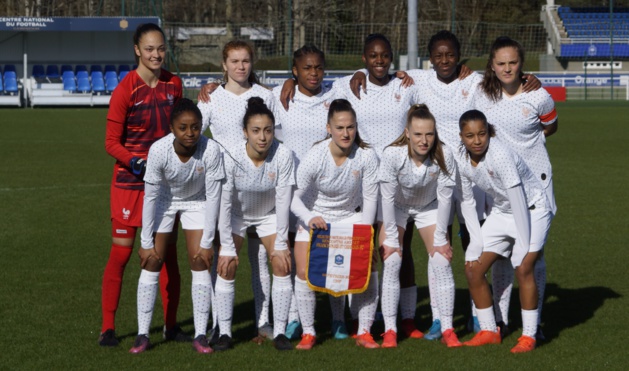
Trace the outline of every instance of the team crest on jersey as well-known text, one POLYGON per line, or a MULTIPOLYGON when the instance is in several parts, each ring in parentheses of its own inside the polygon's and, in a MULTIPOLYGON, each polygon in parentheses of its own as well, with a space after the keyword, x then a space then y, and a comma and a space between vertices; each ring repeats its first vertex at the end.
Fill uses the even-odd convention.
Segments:
POLYGON ((355 178, 359 178, 360 176, 360 171, 356 170, 352 170, 352 174, 355 178))
POLYGON ((343 265, 344 261, 344 256, 339 254, 335 256, 334 260, 334 264, 337 265, 343 265))
POLYGON ((323 104, 324 108, 327 110, 329 110, 331 103, 332 102, 326 101, 323 104))
POLYGON ((522 108, 522 113, 523 117, 528 117, 530 115, 531 111, 529 108, 525 107, 522 108))
POLYGON ((401 94, 397 93, 395 95, 394 93, 394 98, 396 102, 400 102, 401 100, 401 94))
POLYGON ((432 171, 434 172, 430 172, 429 175, 431 178, 435 178, 438 174, 438 171, 432 171))
POLYGON ((167 94, 167 98, 169 102, 170 105, 173 105, 174 101, 174 96, 171 94, 167 94))
POLYGON ((488 170, 488 174, 492 177, 494 177, 494 172, 492 170, 488 170))
POLYGON ((277 176, 276 172, 268 172, 267 174, 270 180, 273 182, 276 180, 276 174, 277 176))
POLYGON ((469 95, 469 93, 466 89, 462 89, 461 94, 464 99, 467 99, 469 95))
POLYGON ((204 171, 204 167, 202 166, 198 166, 196 169, 197 174, 201 175, 201 173, 202 175, 204 171))
POLYGON ((123 208, 122 210, 123 218, 124 220, 128 220, 130 216, 131 211, 126 209, 127 208, 123 208))

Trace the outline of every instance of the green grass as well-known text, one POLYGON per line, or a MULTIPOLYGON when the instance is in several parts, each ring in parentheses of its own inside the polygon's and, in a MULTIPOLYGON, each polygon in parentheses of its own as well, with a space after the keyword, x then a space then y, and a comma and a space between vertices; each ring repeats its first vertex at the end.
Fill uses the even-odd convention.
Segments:
MULTIPOLYGON (((113 160, 104 152, 105 109, 0 109, 0 206, 0 263, 0 369, 185 369, 189 368, 246 369, 499 369, 625 369, 629 363, 626 347, 629 318, 629 275, 626 266, 629 256, 624 233, 628 232, 629 211, 626 142, 629 137, 629 103, 570 102, 559 105, 560 131, 547 142, 552 160, 559 213, 553 222, 546 250, 548 269, 547 302, 544 313, 546 341, 533 353, 516 356, 509 354, 520 330, 505 339, 503 345, 478 348, 448 349, 441 344, 425 341, 402 340, 398 349, 369 351, 355 347, 351 341, 329 340, 327 299, 320 297, 317 328, 322 342, 311 352, 277 352, 269 342, 259 346, 250 341, 254 334, 252 293, 249 282, 249 265, 243 250, 237 283, 234 334, 236 345, 233 351, 205 356, 195 354, 188 344, 161 343, 159 329, 162 322, 161 303, 156 303, 152 340, 157 344, 153 350, 138 356, 127 354, 137 330, 135 292, 140 268, 135 254, 127 268, 116 329, 123 338, 118 349, 101 349, 96 342, 100 326, 100 284, 110 245, 109 190, 113 160)), ((416 237, 414 247, 419 288, 418 323, 423 331, 430 325, 425 272, 426 258, 416 237)), ((470 337, 465 330, 467 295, 462 269, 462 254, 456 240, 456 261, 457 305, 455 313, 455 328, 464 340, 470 337)), ((182 294, 178 320, 186 331, 192 331, 190 281, 183 247, 179 252, 182 275, 182 294)), ((520 324, 517 298, 514 294, 511 317, 513 326, 520 324)), ((382 324, 375 325, 374 333, 380 334, 382 324)))

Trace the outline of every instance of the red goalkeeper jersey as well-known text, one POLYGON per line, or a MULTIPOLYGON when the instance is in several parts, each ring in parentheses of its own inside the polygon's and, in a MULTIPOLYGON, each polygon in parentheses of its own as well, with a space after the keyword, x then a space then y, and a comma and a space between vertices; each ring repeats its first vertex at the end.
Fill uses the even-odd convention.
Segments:
POLYGON ((114 168, 113 181, 115 187, 124 189, 143 190, 144 184, 142 180, 133 174, 129 168, 130 161, 134 157, 140 157, 146 159, 151 145, 157 140, 170 133, 170 115, 174 105, 182 97, 182 83, 180 78, 162 69, 157 86, 152 88, 145 83, 135 71, 131 71, 120 83, 113 92, 107 117, 107 124, 105 146, 107 152, 117 160, 114 168))

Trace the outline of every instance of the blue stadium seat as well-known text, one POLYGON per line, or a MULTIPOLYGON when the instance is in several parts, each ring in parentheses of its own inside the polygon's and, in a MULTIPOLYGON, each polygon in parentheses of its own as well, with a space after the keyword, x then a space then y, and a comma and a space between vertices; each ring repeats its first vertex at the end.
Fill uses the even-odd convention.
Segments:
POLYGON ((103 79, 103 73, 100 71, 92 71, 90 75, 91 79, 93 80, 97 78, 99 78, 103 79))
POLYGON ((113 65, 105 65, 104 72, 113 71, 115 72, 116 71, 116 67, 113 65))
POLYGON ((11 71, 16 72, 16 68, 15 65, 11 64, 6 64, 5 67, 4 72, 6 73, 7 71, 11 71))
POLYGON ((130 71, 130 69, 129 65, 124 64, 119 66, 119 74, 123 71, 130 71))
POLYGON ((78 86, 77 90, 82 93, 90 93, 92 89, 90 82, 88 78, 81 78, 79 79, 78 80, 78 86))
POLYGON ((4 88, 2 75, 0 72, 0 92, 4 91, 4 88))
POLYGON ((12 70, 5 69, 4 73, 4 77, 3 75, 5 81, 9 78, 17 79, 16 71, 12 70))
POLYGON ((106 90, 111 93, 117 87, 118 83, 118 82, 117 78, 111 78, 106 80, 106 90))
POLYGON ((71 70, 67 71, 64 71, 62 74, 62 80, 71 79, 75 79, 75 76, 73 71, 71 70))
POLYGON ((76 65, 75 67, 75 71, 77 74, 78 76, 78 72, 81 71, 86 71, 86 72, 88 71, 86 66, 84 65, 76 65))
POLYGON ((75 80, 73 79, 67 79, 63 81, 63 90, 71 92, 75 92, 77 89, 77 85, 75 80))
POLYGON ((10 95, 17 95, 19 90, 16 78, 12 77, 10 77, 5 79, 4 86, 4 91, 10 95))
POLYGON ((94 72, 99 71, 97 72, 102 72, 102 66, 100 65, 91 65, 90 68, 90 74, 92 74, 94 72))
POLYGON ((45 70, 43 65, 37 64, 32 66, 32 76, 36 78, 41 78, 45 77, 45 70))
POLYGON ((106 71, 104 76, 105 80, 112 78, 118 79, 118 77, 115 70, 113 71, 109 70, 111 71, 106 71))
POLYGON ((93 92, 98 94, 105 93, 106 89, 105 88, 105 84, 103 79, 101 78, 93 78, 92 81, 92 88, 93 92))
POLYGON ((89 75, 87 70, 79 70, 78 72, 77 70, 76 77, 79 78, 83 78, 81 77, 89 78, 89 75))
POLYGON ((123 71, 125 70, 121 71, 120 70, 119 78, 121 82, 125 76, 130 72, 128 71, 123 71))
POLYGON ((73 69, 71 65, 63 64, 65 65, 61 65, 61 74, 64 75, 62 74, 66 71, 73 71, 73 69))
POLYGON ((46 69, 46 77, 48 77, 50 79, 55 79, 60 78, 59 69, 57 65, 48 65, 46 69))

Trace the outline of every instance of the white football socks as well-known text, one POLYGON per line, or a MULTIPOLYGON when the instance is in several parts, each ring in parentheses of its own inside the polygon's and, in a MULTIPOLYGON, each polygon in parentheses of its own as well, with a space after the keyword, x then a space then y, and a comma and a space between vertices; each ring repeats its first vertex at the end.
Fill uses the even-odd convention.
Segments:
POLYGON ((272 295, 274 326, 273 328, 274 332, 274 338, 285 333, 288 318, 288 314, 292 295, 292 284, 290 275, 284 277, 280 277, 273 275, 272 295))
POLYGON ((523 327, 523 335, 531 337, 535 339, 536 334, 537 330, 538 318, 538 312, 537 308, 532 310, 521 310, 522 319, 523 327))
POLYGON ((195 338, 200 335, 204 335, 206 334, 210 308, 211 304, 211 294, 212 290, 210 273, 207 269, 202 271, 192 271, 192 283, 191 287, 193 310, 193 315, 195 330, 195 338))
POLYGON ((352 295, 352 300, 350 305, 355 307, 358 314, 359 326, 357 334, 361 335, 365 333, 369 333, 375 317, 378 301, 379 282, 378 281, 378 272, 376 271, 371 273, 370 281, 366 290, 366 291, 360 294, 356 294, 352 295))
POLYGON ((397 317, 397 311, 400 298, 400 281, 399 277, 402 260, 401 256, 397 253, 393 253, 384 261, 381 306, 385 327, 385 332, 391 330, 395 331, 397 333, 396 321, 397 317))
POLYGON ((440 316, 439 309, 436 296, 436 279, 430 264, 430 256, 429 258, 427 272, 428 280, 428 284, 430 300, 430 304, 433 320, 440 320, 440 316))
POLYGON ((434 294, 440 318, 442 332, 453 328, 452 320, 454 308, 455 289, 454 280, 451 264, 444 256, 439 253, 435 253, 432 257, 429 257, 429 270, 433 271, 434 281, 434 294))
POLYGON ((139 335, 145 335, 148 337, 152 318, 154 305, 158 289, 159 276, 160 272, 150 272, 143 269, 140 275, 138 284, 137 297, 138 332, 139 335))
POLYGON ((299 313, 303 330, 303 334, 309 334, 315 336, 316 334, 314 326, 314 322, 316 301, 315 293, 308 286, 306 281, 296 277, 295 280, 295 296, 296 296, 299 313))
POLYGON ((220 335, 225 335, 232 336, 231 328, 235 293, 235 280, 226 280, 219 276, 218 275, 215 290, 215 299, 216 297, 215 308, 217 309, 217 313, 220 335))
POLYGON ((491 305, 490 307, 482 309, 477 308, 476 311, 481 330, 496 332, 497 330, 496 324, 493 307, 491 305))

